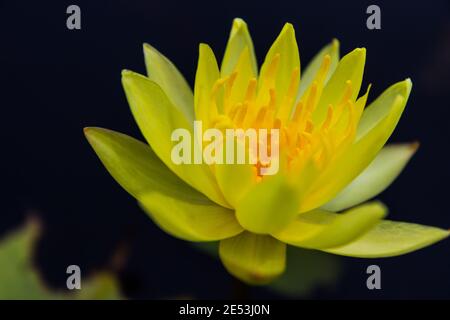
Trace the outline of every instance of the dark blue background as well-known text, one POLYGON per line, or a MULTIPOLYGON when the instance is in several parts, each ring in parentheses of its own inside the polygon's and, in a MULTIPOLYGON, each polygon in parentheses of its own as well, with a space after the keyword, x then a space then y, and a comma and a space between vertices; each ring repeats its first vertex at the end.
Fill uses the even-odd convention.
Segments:
MULTIPOLYGON (((134 1, 3 1, 0 5, 0 108, 2 147, 0 234, 20 224, 27 212, 36 211, 45 223, 45 233, 38 247, 36 258, 47 282, 56 288, 65 285, 65 269, 68 264, 78 264, 89 273, 106 266, 117 247, 125 246, 128 258, 121 273, 122 284, 126 293, 133 298, 160 298, 182 296, 201 298, 227 298, 232 292, 232 279, 219 263, 160 231, 138 207, 133 199, 114 182, 100 163, 84 138, 82 131, 83 126, 102 126, 142 138, 128 108, 120 83, 120 71, 125 68, 144 73, 142 42, 149 42, 171 59, 192 83, 196 65, 198 42, 207 42, 221 58, 233 17, 243 17, 247 22, 253 37, 259 63, 285 22, 292 22, 296 28, 303 66, 325 44, 336 36, 341 42, 341 52, 345 53, 360 45, 368 48, 365 83, 374 83, 369 100, 374 98, 392 83, 411 76, 414 86, 407 109, 391 140, 404 142, 420 140, 421 148, 401 177, 379 197, 390 207, 390 218, 450 228, 449 195, 450 173, 448 151, 450 108, 450 4, 447 0, 414 1, 254 1, 134 1), (379 4, 382 12, 382 30, 371 31, 366 28, 366 8, 371 3, 379 4), (66 28, 66 7, 78 3, 82 12, 82 31, 71 31, 66 28)), ((397 259, 369 260, 342 258, 346 273, 335 288, 315 291, 312 298, 450 298, 450 240, 397 259), (382 269, 382 291, 368 291, 365 285, 367 264, 378 263, 382 269)), ((263 289, 252 289, 251 297, 279 297, 263 289)))

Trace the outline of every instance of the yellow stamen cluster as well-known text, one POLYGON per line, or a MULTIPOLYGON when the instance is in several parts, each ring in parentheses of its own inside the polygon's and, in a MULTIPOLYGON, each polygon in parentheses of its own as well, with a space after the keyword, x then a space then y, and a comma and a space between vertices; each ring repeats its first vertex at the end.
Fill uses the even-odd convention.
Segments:
MULTIPOLYGON (((345 89, 339 102, 335 105, 328 104, 325 119, 315 120, 314 113, 319 104, 329 69, 331 59, 329 55, 325 56, 319 71, 313 82, 302 97, 297 102, 297 92, 299 81, 299 68, 292 70, 290 84, 284 96, 277 94, 275 81, 281 55, 276 54, 270 63, 263 79, 252 78, 248 82, 243 101, 233 102, 231 98, 234 84, 240 70, 236 70, 228 76, 217 80, 212 88, 210 98, 210 126, 220 129, 230 128, 255 129, 279 129, 280 157, 284 157, 287 167, 301 168, 310 159, 318 167, 323 169, 336 153, 338 149, 342 148, 353 140, 358 119, 355 110, 355 103, 352 99, 352 81, 347 81, 345 89)), ((257 163, 257 170, 261 165, 257 163)))

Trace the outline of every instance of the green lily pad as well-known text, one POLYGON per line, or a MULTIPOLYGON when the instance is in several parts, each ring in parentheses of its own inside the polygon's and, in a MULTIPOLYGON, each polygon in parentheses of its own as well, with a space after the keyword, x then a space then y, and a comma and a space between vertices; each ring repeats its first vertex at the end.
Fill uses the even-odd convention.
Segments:
POLYGON ((33 219, 28 221, 25 225, 3 237, 0 241, 0 300, 65 300, 80 299, 84 300, 97 299, 121 299, 121 295, 119 289, 117 280, 113 275, 106 272, 100 273, 82 282, 82 288, 73 292, 58 290, 53 290, 47 287, 41 278, 37 269, 33 264, 33 253, 35 245, 40 233, 40 226, 37 220, 33 219))

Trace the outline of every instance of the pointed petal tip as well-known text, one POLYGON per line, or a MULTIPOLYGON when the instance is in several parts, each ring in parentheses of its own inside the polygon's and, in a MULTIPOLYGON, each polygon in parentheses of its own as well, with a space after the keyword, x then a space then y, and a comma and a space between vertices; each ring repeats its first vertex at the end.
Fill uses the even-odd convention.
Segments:
POLYGON ((83 128, 83 132, 87 139, 90 141, 94 138, 95 138, 96 135, 104 133, 112 132, 113 131, 105 128, 97 127, 92 126, 94 127, 85 127, 83 128))
POLYGON ((410 78, 407 78, 404 80, 399 81, 392 85, 387 89, 386 89, 380 97, 384 95, 391 94, 392 97, 394 97, 390 100, 399 102, 400 100, 405 101, 407 101, 412 90, 412 82, 410 78))
POLYGON ((199 43, 199 52, 202 52, 204 50, 210 50, 212 51, 211 47, 208 44, 204 43, 199 43))
POLYGON ((96 127, 84 127, 83 130, 84 135, 90 145, 93 147, 95 146, 99 136, 98 135, 102 133, 102 130, 107 130, 102 128, 96 127))
POLYGON ((88 140, 93 137, 91 136, 96 133, 100 128, 96 127, 84 127, 83 130, 83 132, 85 136, 88 140))
POLYGON ((408 92, 408 94, 411 90, 413 85, 411 78, 406 78, 404 81, 406 85, 408 92))
POLYGON ((343 58, 350 57, 356 58, 359 59, 365 60, 366 56, 366 48, 362 47, 360 48, 356 48, 352 51, 345 55, 343 58))
POLYGON ((130 70, 126 69, 123 69, 121 72, 121 76, 124 77, 130 76, 130 75, 134 74, 134 72, 130 70))
POLYGON ((83 130, 84 134, 87 134, 85 135, 89 134, 89 133, 92 129, 92 127, 84 127, 83 130))
POLYGON ((411 151, 412 149, 412 154, 414 154, 418 150, 420 146, 420 142, 419 141, 415 141, 410 144, 411 151))
POLYGON ((125 83, 134 81, 138 80, 144 80, 144 79, 150 82, 154 83, 155 82, 151 80, 145 76, 141 74, 127 69, 123 69, 121 73, 122 83, 125 84, 125 83))
POLYGON ((237 29, 244 27, 248 26, 247 25, 245 21, 241 18, 239 17, 237 17, 233 19, 233 27, 237 29))
POLYGON ((332 44, 333 48, 338 49, 340 45, 340 41, 336 38, 333 38, 332 40, 332 44))
POLYGON ((358 239, 353 242, 343 246, 324 250, 326 252, 345 256, 361 258, 383 258, 399 256, 419 250, 434 244, 446 238, 450 235, 450 230, 447 230, 435 227, 417 224, 387 220, 383 220, 374 228, 358 239))
POLYGON ((145 55, 145 53, 149 53, 155 51, 157 51, 153 46, 148 43, 144 42, 142 45, 144 53, 145 55))
POLYGON ((360 47, 362 48, 357 48, 353 51, 363 57, 367 56, 366 55, 366 51, 367 51, 365 47, 360 47))
POLYGON ((132 79, 135 75, 134 72, 126 69, 123 69, 121 72, 121 78, 122 84, 124 88, 127 88, 127 85, 130 85, 130 81, 132 81, 132 79))
POLYGON ((283 27, 282 33, 285 32, 291 34, 295 36, 295 29, 292 23, 286 22, 283 27))

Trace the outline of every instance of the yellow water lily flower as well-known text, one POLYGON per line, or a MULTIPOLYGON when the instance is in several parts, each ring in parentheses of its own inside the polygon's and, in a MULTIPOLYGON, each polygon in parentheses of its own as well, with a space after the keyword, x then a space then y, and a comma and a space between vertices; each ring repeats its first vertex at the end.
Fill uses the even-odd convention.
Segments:
POLYGON ((417 149, 417 143, 384 146, 397 124, 408 100, 412 85, 409 79, 394 84, 366 107, 370 87, 359 97, 366 55, 364 47, 356 49, 339 59, 339 41, 334 40, 320 51, 305 70, 301 72, 299 54, 293 25, 287 23, 269 50, 259 72, 249 31, 243 20, 235 18, 220 69, 210 46, 201 44, 193 94, 184 78, 170 61, 150 45, 144 45, 147 77, 127 70, 122 72, 122 81, 134 118, 150 146, 122 134, 101 128, 85 128, 86 137, 107 169, 122 187, 135 197, 150 216, 164 231, 178 238, 189 241, 220 241, 219 254, 226 269, 241 280, 253 284, 265 284, 284 272, 286 261, 286 244, 347 256, 372 258, 401 255, 427 246, 449 236, 448 230, 416 224, 383 220, 388 210, 380 202, 361 203, 378 195, 397 177, 417 149), (180 127, 192 132, 194 120, 202 121, 204 128, 256 128, 279 129, 280 169, 276 175, 261 176, 261 164, 175 164, 171 158, 171 151, 175 144, 171 139, 172 132, 180 127))

